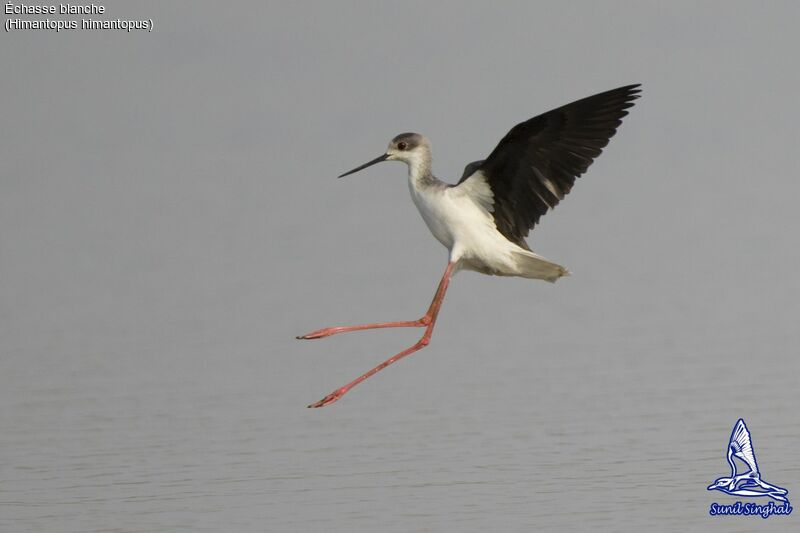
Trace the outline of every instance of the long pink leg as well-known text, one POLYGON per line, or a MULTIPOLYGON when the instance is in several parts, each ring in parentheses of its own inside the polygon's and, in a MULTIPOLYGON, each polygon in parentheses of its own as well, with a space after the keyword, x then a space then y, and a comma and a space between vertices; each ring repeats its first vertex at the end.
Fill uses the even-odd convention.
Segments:
POLYGON ((375 323, 365 324, 350 326, 341 326, 324 328, 302 335, 295 337, 302 340, 318 339, 342 333, 372 329, 403 327, 424 327, 430 325, 435 302, 441 288, 441 282, 433 301, 424 316, 418 320, 375 323))
MULTIPOLYGON (((319 408, 333 403, 337 401, 352 388, 393 363, 423 348, 429 344, 433 329, 452 274, 455 263, 450 262, 446 269, 430 306, 424 317, 418 321, 405 323, 410 325, 419 322, 427 327, 422 337, 415 344, 393 356, 347 384, 335 390, 321 400, 308 406, 310 408, 319 408)), ((375 325, 353 326, 357 329, 369 329, 369 326, 377 326, 375 325)), ((395 327, 393 326, 386 326, 376 325, 380 327, 395 327)), ((401 323, 389 323, 393 324, 403 324, 401 323)))
POLYGON ((400 327, 422 327, 427 325, 428 314, 426 316, 418 320, 412 321, 401 321, 347 326, 329 327, 314 331, 307 334, 295 337, 298 339, 319 339, 341 333, 363 330, 374 329, 400 327))

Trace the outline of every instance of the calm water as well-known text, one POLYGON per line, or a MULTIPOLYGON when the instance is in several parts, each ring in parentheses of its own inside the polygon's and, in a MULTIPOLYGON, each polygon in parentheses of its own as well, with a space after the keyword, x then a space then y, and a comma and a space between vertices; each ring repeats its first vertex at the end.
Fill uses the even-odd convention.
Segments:
POLYGON ((800 501, 800 266, 796 56, 798 3, 626 3, 622 10, 595 2, 509 5, 426 3, 424 13, 403 3, 262 2, 223 8, 219 2, 139 2, 110 2, 106 19, 154 19, 153 33, 28 31, 4 34, 0 49, 0 363, 0 533, 189 532, 664 531, 799 531, 800 513, 771 519, 708 516, 709 504, 734 500, 705 488, 728 471, 725 450, 733 423, 746 419, 764 478, 800 501), (455 182, 466 162, 483 157, 514 123, 577 98, 636 81, 645 91, 607 150, 570 195, 532 234, 533 249, 571 269, 573 276, 556 284, 460 274, 454 279, 430 346, 362 384, 337 404, 317 411, 304 407, 415 341, 418 331, 365 332, 312 342, 296 342, 294 336, 323 326, 416 318, 425 309, 445 265, 445 252, 431 237, 409 200, 404 168, 388 164, 342 181, 333 177, 378 155, 394 133, 419 130, 433 141, 437 176, 455 182))
MULTIPOLYGON (((75 334, 59 333, 70 351, 59 351, 57 333, 48 330, 42 338, 20 338, 0 363, 0 449, 2 453, 0 492, 0 531, 422 531, 639 530, 643 529, 751 531, 787 519, 713 519, 706 514, 711 501, 727 501, 724 495, 706 492, 706 485, 726 473, 725 450, 730 429, 739 415, 748 421, 765 480, 798 491, 797 355, 777 338, 769 346, 745 332, 733 332, 713 347, 701 324, 684 332, 690 341, 648 333, 648 327, 666 331, 688 325, 678 314, 668 313, 628 325, 609 320, 586 326, 581 337, 548 334, 539 342, 491 317, 486 332, 463 331, 455 317, 469 301, 455 291, 432 346, 362 385, 335 406, 312 411, 303 407, 361 371, 390 350, 413 340, 413 332, 376 332, 303 344, 290 339, 301 320, 290 313, 270 333, 286 327, 279 339, 243 334, 247 326, 229 326, 221 341, 198 326, 177 324, 178 332, 141 331, 150 341, 121 340, 114 350, 115 336, 98 330, 85 351, 75 334)), ((472 275, 460 275, 454 287, 491 287, 472 275)), ((226 295, 221 305, 248 305, 252 297, 226 295)), ((502 284, 499 290, 518 290, 513 284, 502 284)))

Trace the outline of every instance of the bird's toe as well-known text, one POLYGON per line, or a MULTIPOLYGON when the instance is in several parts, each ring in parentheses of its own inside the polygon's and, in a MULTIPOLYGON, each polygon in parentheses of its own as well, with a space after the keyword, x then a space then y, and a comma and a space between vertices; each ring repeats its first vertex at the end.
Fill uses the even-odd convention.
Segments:
POLYGON ((314 403, 307 406, 309 408, 318 408, 326 406, 336 402, 344 395, 347 389, 337 389, 337 390, 329 394, 325 397, 317 402, 314 403))

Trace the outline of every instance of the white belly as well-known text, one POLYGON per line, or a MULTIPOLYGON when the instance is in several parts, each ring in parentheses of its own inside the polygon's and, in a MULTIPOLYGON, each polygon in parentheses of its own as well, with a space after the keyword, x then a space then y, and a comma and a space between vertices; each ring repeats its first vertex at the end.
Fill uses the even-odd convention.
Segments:
POLYGON ((498 231, 491 212, 492 205, 492 194, 483 176, 478 173, 455 188, 441 184, 418 186, 411 179, 409 183, 412 198, 430 231, 450 252, 450 261, 457 264, 457 268, 473 270, 492 275, 517 276, 553 281, 569 273, 566 269, 512 243, 498 231))
POLYGON ((446 202, 444 197, 437 197, 445 191, 433 191, 429 193, 412 189, 411 194, 413 200, 424 221, 435 238, 449 250, 452 250, 455 240, 455 236, 452 229, 454 224, 457 224, 458 213, 454 212, 454 209, 450 202, 446 202))
POLYGON ((457 262, 463 259, 468 269, 470 264, 484 264, 488 270, 505 270, 514 269, 512 249, 520 249, 505 238, 497 231, 492 215, 485 206, 476 201, 470 190, 457 187, 434 187, 418 189, 412 186, 411 191, 412 198, 426 224, 436 239, 450 250, 450 261, 457 262))

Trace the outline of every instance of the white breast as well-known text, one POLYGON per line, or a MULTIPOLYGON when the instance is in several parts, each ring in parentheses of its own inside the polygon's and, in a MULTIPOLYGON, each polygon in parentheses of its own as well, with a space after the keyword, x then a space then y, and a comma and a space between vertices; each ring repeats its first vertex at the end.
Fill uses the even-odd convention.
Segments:
POLYGON ((448 197, 446 187, 433 186, 417 187, 409 179, 409 187, 412 199, 426 224, 436 239, 446 247, 451 250, 455 240, 452 228, 452 220, 454 207, 448 197))
POLYGON ((469 262, 483 264, 492 270, 503 270, 512 266, 513 260, 511 254, 512 248, 517 248, 498 232, 491 213, 492 205, 492 193, 483 175, 479 172, 457 186, 451 187, 441 183, 431 184, 421 184, 412 179, 408 180, 412 198, 427 225, 437 240, 450 250, 450 261, 457 261, 463 258, 469 262))

